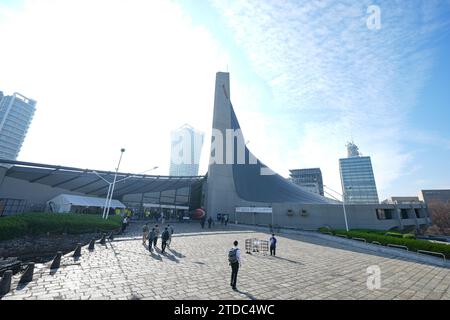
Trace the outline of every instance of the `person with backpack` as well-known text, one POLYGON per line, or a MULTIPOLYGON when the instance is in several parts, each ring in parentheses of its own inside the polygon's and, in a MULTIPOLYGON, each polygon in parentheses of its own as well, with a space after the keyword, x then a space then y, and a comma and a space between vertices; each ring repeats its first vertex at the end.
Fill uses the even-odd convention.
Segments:
POLYGON ((143 245, 145 245, 145 243, 148 237, 149 230, 148 223, 144 225, 143 228, 143 236, 142 241, 143 239, 143 245))
POLYGON ((149 251, 152 252, 153 252, 153 248, 152 248, 154 241, 154 240, 156 237, 156 235, 155 228, 152 228, 152 229, 147 236, 147 238, 149 242, 148 247, 149 247, 149 251))
POLYGON ((276 254, 276 248, 277 240, 274 235, 273 233, 271 238, 270 236, 269 242, 270 246, 270 255, 273 256, 271 255, 275 256, 276 254))
POLYGON ((228 256, 228 260, 232 270, 231 276, 231 280, 230 284, 233 290, 237 290, 236 286, 237 280, 237 276, 240 264, 241 264, 240 251, 238 247, 238 241, 234 241, 234 247, 229 250, 228 256))
POLYGON ((167 245, 167 241, 169 240, 170 236, 170 234, 168 228, 166 227, 161 236, 162 242, 161 250, 163 254, 164 252, 165 254, 165 249, 167 245))

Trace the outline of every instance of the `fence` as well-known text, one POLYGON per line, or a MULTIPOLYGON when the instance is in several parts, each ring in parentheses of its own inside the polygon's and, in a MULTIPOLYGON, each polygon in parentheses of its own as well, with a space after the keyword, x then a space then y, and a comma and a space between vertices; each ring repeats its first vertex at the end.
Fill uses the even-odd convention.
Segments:
POLYGON ((260 240, 256 238, 251 238, 253 239, 246 239, 245 241, 245 245, 246 253, 248 254, 262 252, 260 253, 266 254, 269 250, 269 241, 264 240, 260 240))

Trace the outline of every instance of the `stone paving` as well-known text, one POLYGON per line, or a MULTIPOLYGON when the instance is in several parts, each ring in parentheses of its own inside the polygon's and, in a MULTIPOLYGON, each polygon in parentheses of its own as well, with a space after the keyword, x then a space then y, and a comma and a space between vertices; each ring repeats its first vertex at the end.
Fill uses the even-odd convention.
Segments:
POLYGON ((140 234, 142 223, 133 223, 126 234, 105 245, 96 244, 95 251, 89 252, 86 245, 79 260, 67 255, 63 258, 60 269, 49 271, 49 264, 37 264, 33 281, 25 285, 18 285, 19 275, 14 276, 11 290, 2 300, 19 299, 191 299, 197 300, 212 299, 450 299, 450 269, 442 268, 357 249, 322 239, 290 234, 278 235, 277 257, 271 257, 260 253, 245 255, 244 242, 247 238, 268 239, 268 234, 230 225, 226 227, 221 226, 202 230, 197 223, 175 224, 175 232, 170 249, 164 255, 159 251, 152 254, 143 246, 140 234), (227 262, 227 252, 234 240, 239 240, 241 248, 243 263, 238 276, 238 292, 230 288, 230 268, 227 262), (381 271, 381 288, 370 291, 367 286, 367 267, 378 265, 381 271))

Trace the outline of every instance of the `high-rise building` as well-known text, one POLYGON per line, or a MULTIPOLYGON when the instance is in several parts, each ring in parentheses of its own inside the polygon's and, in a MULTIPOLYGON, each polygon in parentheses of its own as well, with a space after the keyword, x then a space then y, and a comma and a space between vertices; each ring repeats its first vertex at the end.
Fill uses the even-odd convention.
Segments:
POLYGON ((408 204, 421 203, 421 200, 418 198, 420 197, 412 196, 393 196, 381 202, 384 204, 408 204))
POLYGON ((421 190, 419 194, 419 199, 430 205, 437 203, 450 204, 450 189, 436 189, 432 190, 421 190))
POLYGON ((311 192, 324 196, 323 182, 322 175, 320 168, 309 168, 307 169, 296 169, 290 170, 290 180, 296 184, 311 192))
POLYGON ((361 155, 357 146, 353 142, 349 142, 347 145, 348 158, 339 159, 339 163, 343 195, 346 203, 355 204, 378 204, 379 200, 371 161, 370 157, 361 155))
POLYGON ((18 93, 15 93, 11 96, 6 96, 1 93, 0 98, 0 159, 16 160, 35 112, 36 101, 29 99, 18 93))
POLYGON ((171 132, 171 153, 170 176, 197 176, 198 174, 201 151, 203 144, 204 134, 201 132, 196 130, 187 124, 171 132))

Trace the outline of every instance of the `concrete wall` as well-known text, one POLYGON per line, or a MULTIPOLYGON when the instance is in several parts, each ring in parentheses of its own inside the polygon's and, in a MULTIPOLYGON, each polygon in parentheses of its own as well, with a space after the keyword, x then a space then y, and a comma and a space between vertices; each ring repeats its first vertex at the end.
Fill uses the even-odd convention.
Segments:
MULTIPOLYGON (((321 227, 328 226, 335 229, 345 229, 345 221, 342 205, 323 205, 287 203, 283 204, 273 204, 273 215, 269 213, 234 213, 230 216, 232 221, 236 220, 240 223, 248 224, 265 225, 273 224, 274 226, 295 228, 307 230, 315 230, 321 227)), ((396 227, 401 227, 398 219, 395 215, 392 219, 378 220, 375 209, 381 207, 376 205, 346 205, 346 209, 348 224, 350 229, 372 229, 387 230, 396 227)), ((402 219, 403 227, 408 226, 421 226, 429 224, 428 218, 421 218, 419 219, 402 219)))

